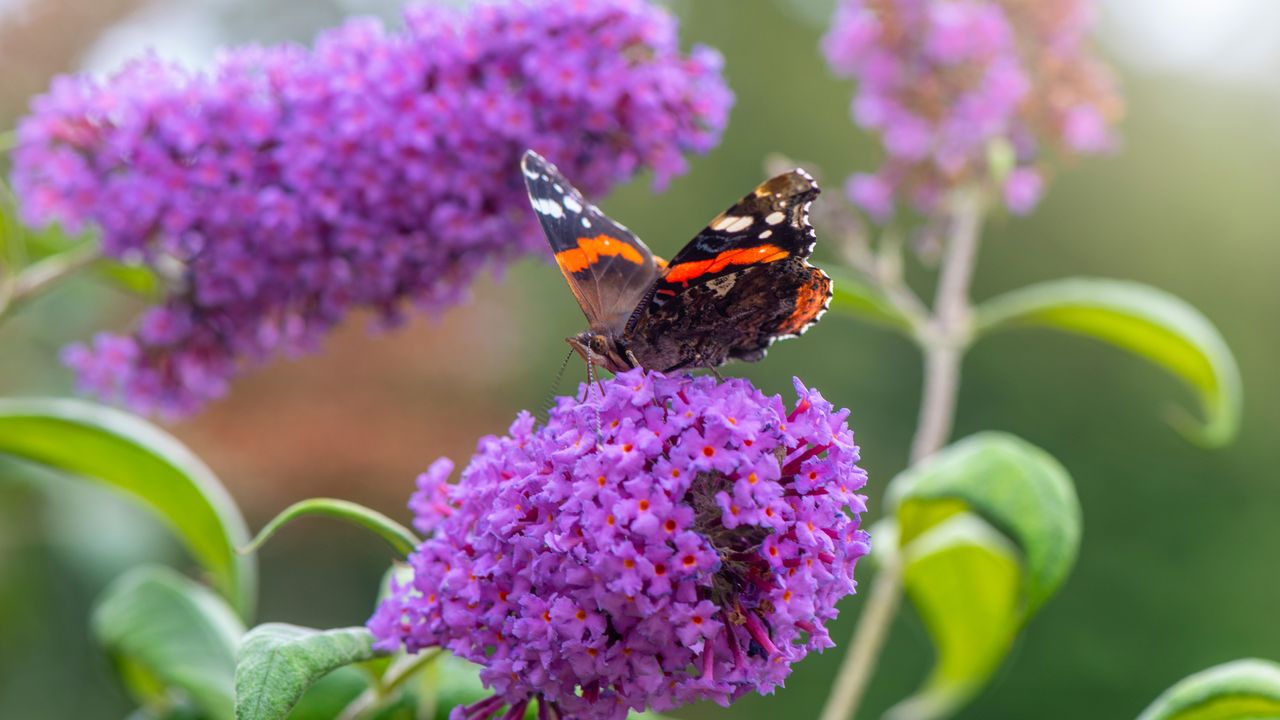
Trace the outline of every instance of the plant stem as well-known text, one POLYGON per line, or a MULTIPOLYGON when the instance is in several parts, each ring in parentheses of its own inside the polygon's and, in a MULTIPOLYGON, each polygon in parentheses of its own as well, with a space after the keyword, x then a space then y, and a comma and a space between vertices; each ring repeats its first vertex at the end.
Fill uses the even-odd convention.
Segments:
POLYGON ((19 306, 51 288, 59 282, 92 263, 100 257, 97 243, 89 242, 43 259, 29 266, 9 279, 0 276, 0 321, 19 306))
POLYGON ((389 667, 381 678, 375 678, 376 684, 351 701, 338 716, 338 720, 354 720, 368 716, 392 696, 395 690, 419 671, 436 660, 441 654, 441 650, 429 650, 418 654, 401 656, 389 667))
POLYGON ((971 333, 970 325, 971 307, 968 294, 976 259, 983 209, 980 196, 975 192, 961 195, 956 201, 951 232, 940 274, 929 331, 922 339, 925 366, 921 407, 911 451, 911 465, 915 465, 944 446, 951 433, 959 385, 961 361, 971 333))
POLYGON ((846 720, 854 717, 868 683, 900 601, 902 574, 896 563, 883 565, 876 577, 863 611, 858 620, 849 650, 845 654, 821 716, 821 720, 846 720))
POLYGON ((916 464, 941 448, 950 434, 953 418, 959 380, 960 350, 953 348, 940 347, 926 349, 924 355, 924 388, 916 434, 913 440, 911 454, 911 465, 916 464))
MULTIPOLYGON (((919 337, 924 356, 923 388, 919 418, 911 449, 910 464, 914 466, 942 448, 951 434, 959 386, 961 360, 970 338, 970 303, 968 294, 976 259, 984 208, 981 194, 975 190, 957 194, 952 212, 952 224, 939 277, 933 310, 926 329, 919 337)), ((883 562, 852 637, 849 648, 833 683, 821 720, 852 720, 856 715, 900 602, 903 588, 903 570, 894 553, 885 553, 889 559, 883 562)))

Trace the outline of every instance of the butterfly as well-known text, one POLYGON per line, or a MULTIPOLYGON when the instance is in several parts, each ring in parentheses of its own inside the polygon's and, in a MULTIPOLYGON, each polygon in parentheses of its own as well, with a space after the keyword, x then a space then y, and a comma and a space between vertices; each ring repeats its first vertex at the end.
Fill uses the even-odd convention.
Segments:
POLYGON ((799 169, 772 178, 718 216, 668 262, 656 257, 636 235, 591 204, 550 162, 531 150, 523 156, 522 169, 532 206, 555 254, 555 259, 587 319, 590 329, 565 340, 591 365, 600 365, 615 373, 638 366, 663 372, 720 366, 729 360, 758 361, 776 339, 799 336, 820 318, 832 297, 832 281, 822 270, 807 263, 816 238, 808 218, 809 206, 820 191, 811 175, 799 169))

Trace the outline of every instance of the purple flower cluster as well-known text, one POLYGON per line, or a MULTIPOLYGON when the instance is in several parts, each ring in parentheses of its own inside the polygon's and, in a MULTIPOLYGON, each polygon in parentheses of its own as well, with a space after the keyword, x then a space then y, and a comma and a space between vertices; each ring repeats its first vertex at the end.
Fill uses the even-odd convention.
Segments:
POLYGON ((1034 208, 1043 193, 1043 147, 1067 154, 1103 153, 1116 143, 1111 129, 1123 110, 1109 70, 1091 55, 1086 36, 1092 22, 1092 0, 839 0, 832 27, 822 42, 829 62, 836 73, 857 79, 859 87, 851 115, 860 126, 880 133, 888 158, 878 173, 853 175, 846 186, 851 200, 879 222, 889 219, 901 202, 927 214, 935 211, 949 190, 964 184, 996 183, 1008 210, 1022 214, 1034 208), (991 161, 1002 154, 1011 160, 991 161), (994 152, 1004 146, 1013 152, 994 152))
POLYGON ((453 720, 484 720, 509 707, 503 718, 519 718, 536 701, 542 718, 622 719, 630 708, 664 710, 702 698, 725 704, 750 691, 770 692, 808 652, 833 646, 825 627, 839 599, 854 592, 854 565, 869 549, 867 535, 859 529, 865 479, 844 410, 836 411, 821 395, 795 382, 799 402, 789 413, 779 396, 767 397, 745 380, 663 375, 636 369, 559 401, 542 428, 524 413, 505 436, 485 438, 457 485, 446 484, 453 464, 441 459, 421 478, 411 506, 427 539, 410 558, 414 580, 394 589, 368 624, 383 649, 441 647, 484 667, 480 676, 495 696, 453 712, 453 720))
POLYGON ((659 185, 686 168, 683 153, 707 151, 717 142, 733 99, 720 74, 721 57, 706 47, 681 54, 673 17, 641 0, 513 0, 502 5, 482 4, 463 13, 424 3, 405 9, 406 30, 389 33, 375 21, 357 20, 318 36, 313 49, 292 45, 232 49, 207 73, 192 73, 149 56, 135 61, 109 79, 59 77, 19 127, 13 179, 26 221, 100 228, 105 254, 152 265, 171 288, 165 302, 147 312, 131 336, 100 336, 92 345, 69 348, 65 357, 89 392, 122 399, 135 409, 180 416, 221 395, 239 367, 277 352, 305 352, 354 307, 368 307, 389 322, 409 303, 437 311, 456 302, 480 270, 546 248, 520 183, 519 158, 530 147, 553 159, 593 196, 648 167, 659 185))

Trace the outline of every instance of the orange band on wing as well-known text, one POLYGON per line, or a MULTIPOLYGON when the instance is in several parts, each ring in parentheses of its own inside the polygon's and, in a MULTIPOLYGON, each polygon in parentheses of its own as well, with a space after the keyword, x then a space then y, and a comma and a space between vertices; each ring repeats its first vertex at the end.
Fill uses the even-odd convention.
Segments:
POLYGON ((781 334, 798 334, 824 310, 831 295, 831 287, 830 280, 824 275, 819 273, 821 280, 802 285, 797 292, 795 310, 783 323, 777 331, 781 334))
POLYGON ((725 251, 713 258, 706 260, 685 262, 670 267, 664 278, 667 282, 687 282, 705 274, 718 272, 732 265, 751 265, 768 263, 785 259, 791 255, 788 251, 774 245, 761 245, 759 246, 725 251))
POLYGON ((583 270, 593 265, 603 257, 619 257, 628 262, 638 265, 644 264, 644 258, 636 248, 625 242, 616 238, 603 234, 591 238, 583 237, 577 239, 578 247, 556 252, 556 261, 565 272, 571 273, 583 270))

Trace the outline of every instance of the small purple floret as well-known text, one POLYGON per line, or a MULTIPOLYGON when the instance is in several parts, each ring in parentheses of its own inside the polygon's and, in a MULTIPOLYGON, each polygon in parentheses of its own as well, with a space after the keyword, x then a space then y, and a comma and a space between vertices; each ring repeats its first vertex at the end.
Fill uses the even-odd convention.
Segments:
POLYGON ((441 484, 448 465, 434 464, 411 502, 419 528, 432 528, 429 538, 409 557, 414 579, 394 589, 368 624, 382 649, 442 647, 477 664, 494 697, 454 711, 454 719, 483 720, 537 703, 539 717, 620 720, 631 710, 664 710, 706 698, 726 705, 750 690, 768 694, 785 680, 797 660, 833 645, 825 624, 837 616, 836 602, 855 591, 854 565, 869 549, 867 534, 859 529, 865 479, 847 415, 796 380, 797 403, 789 412, 779 396, 767 397, 745 380, 676 376, 633 370, 579 392, 578 398, 560 398, 544 427, 522 413, 506 436, 485 438, 456 486, 441 484))

